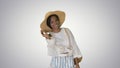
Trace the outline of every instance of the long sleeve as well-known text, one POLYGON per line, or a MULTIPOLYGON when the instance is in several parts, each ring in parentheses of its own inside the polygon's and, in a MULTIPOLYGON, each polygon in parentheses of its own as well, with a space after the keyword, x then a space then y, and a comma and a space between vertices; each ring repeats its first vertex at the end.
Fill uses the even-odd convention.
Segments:
POLYGON ((69 35, 70 43, 70 44, 73 48, 73 56, 76 57, 82 57, 82 55, 80 50, 78 46, 72 33, 68 28, 66 28, 69 35))

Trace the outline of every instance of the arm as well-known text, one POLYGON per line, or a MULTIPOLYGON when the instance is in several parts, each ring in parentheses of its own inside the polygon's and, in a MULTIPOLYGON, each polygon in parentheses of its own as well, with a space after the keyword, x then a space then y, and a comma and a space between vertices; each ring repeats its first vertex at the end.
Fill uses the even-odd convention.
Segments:
POLYGON ((79 48, 78 47, 78 46, 73 35, 71 31, 67 28, 67 31, 69 35, 70 43, 73 48, 73 54, 74 58, 78 57, 78 58, 82 57, 82 55, 79 48))

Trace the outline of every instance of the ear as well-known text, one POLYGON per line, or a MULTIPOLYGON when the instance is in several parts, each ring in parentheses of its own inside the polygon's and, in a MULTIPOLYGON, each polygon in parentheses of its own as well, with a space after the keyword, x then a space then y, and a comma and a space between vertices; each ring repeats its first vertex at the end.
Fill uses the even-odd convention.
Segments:
POLYGON ((57 24, 59 28, 60 26, 60 21, 57 21, 57 24))

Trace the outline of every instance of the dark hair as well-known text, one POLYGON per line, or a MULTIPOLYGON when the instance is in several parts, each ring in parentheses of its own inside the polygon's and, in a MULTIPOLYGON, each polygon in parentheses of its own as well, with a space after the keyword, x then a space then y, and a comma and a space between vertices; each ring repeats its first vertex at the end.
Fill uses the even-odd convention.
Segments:
POLYGON ((58 15, 54 14, 50 15, 47 19, 47 26, 52 29, 51 25, 50 24, 52 15, 53 16, 55 16, 58 22, 59 20, 59 19, 58 15))

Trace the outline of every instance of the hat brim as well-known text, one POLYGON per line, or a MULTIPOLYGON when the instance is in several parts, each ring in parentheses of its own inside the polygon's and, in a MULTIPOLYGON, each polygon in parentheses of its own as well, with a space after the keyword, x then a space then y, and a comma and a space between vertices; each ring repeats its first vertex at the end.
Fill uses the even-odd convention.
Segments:
POLYGON ((54 14, 58 15, 60 22, 60 27, 62 25, 65 19, 65 13, 62 11, 51 11, 46 14, 44 19, 40 25, 41 30, 48 32, 53 30, 47 26, 47 19, 50 15, 54 14))

